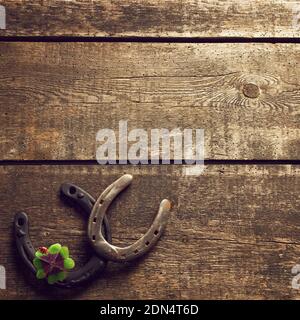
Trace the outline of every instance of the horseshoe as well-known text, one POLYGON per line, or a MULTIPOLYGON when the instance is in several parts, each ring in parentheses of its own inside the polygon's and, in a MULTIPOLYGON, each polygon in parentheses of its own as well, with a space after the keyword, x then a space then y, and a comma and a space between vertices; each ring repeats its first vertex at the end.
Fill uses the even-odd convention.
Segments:
POLYGON ((131 261, 142 256, 150 250, 157 242, 165 228, 168 219, 171 206, 170 201, 164 198, 160 204, 158 212, 152 224, 146 233, 141 238, 131 245, 126 247, 118 247, 111 244, 104 237, 101 227, 108 208, 117 195, 131 184, 133 178, 130 174, 126 174, 107 187, 97 200, 93 208, 89 218, 88 229, 88 235, 91 244, 98 256, 111 261, 120 262, 131 261))
MULTIPOLYGON (((29 219, 25 212, 20 212, 15 215, 14 222, 14 235, 18 252, 25 264, 31 272, 35 274, 36 270, 33 264, 33 260, 35 257, 35 250, 30 239, 29 232, 29 219)), ((107 262, 105 259, 100 258, 96 255, 93 255, 83 267, 77 270, 69 272, 67 278, 63 281, 55 283, 54 285, 61 288, 70 288, 82 285, 88 282, 98 276, 98 274, 102 272, 106 266, 107 262)), ((89 216, 92 210, 95 200, 91 195, 76 185, 68 183, 65 183, 61 185, 60 191, 61 195, 64 199, 69 201, 71 205, 79 205, 83 210, 87 217, 89 216)), ((107 240, 111 242, 112 241, 110 227, 106 216, 105 215, 101 229, 104 233, 107 240)))

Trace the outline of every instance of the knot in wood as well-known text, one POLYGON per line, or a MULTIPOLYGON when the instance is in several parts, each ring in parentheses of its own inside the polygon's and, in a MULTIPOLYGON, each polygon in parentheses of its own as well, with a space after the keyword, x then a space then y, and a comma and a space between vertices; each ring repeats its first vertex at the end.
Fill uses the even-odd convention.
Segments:
POLYGON ((257 98, 259 96, 260 92, 260 91, 259 87, 255 84, 251 83, 248 83, 243 86, 243 93, 246 97, 251 98, 257 98))

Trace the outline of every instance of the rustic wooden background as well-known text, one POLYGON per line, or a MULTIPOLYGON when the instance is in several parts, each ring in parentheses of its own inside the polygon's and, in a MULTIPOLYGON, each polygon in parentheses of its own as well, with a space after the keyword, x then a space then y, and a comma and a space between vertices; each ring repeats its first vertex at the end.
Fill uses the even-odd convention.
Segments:
POLYGON ((0 30, 0 162, 0 263, 7 269, 7 290, 0 290, 0 299, 70 298, 83 299, 275 299, 300 299, 300 291, 291 288, 291 268, 300 262, 300 105, 300 20, 297 28, 297 9, 300 13, 300 2, 276 0, 254 1, 133 0, 123 1, 29 1, 0 1, 7 11, 7 30, 0 30), (161 199, 167 197, 173 202, 172 216, 166 232, 154 250, 141 261, 124 266, 110 264, 104 275, 86 289, 70 293, 47 289, 39 283, 28 281, 16 253, 12 237, 12 221, 16 211, 23 210, 30 214, 32 236, 35 246, 60 242, 69 246, 77 262, 83 264, 90 252, 85 235, 86 226, 79 214, 58 198, 59 185, 66 180, 77 183, 96 197, 105 187, 125 172, 135 175, 133 184, 110 208, 114 244, 129 244, 146 231, 154 216, 161 199), (100 166, 95 163, 95 133, 102 128, 118 128, 118 121, 128 119, 129 128, 205 128, 206 168, 202 176, 183 176, 179 165, 141 166, 122 165, 100 166))

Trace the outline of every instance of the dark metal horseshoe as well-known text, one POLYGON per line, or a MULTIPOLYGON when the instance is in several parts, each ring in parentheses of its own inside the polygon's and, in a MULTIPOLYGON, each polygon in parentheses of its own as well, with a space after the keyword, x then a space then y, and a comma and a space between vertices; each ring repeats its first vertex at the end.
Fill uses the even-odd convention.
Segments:
POLYGON ((89 217, 88 232, 90 242, 95 251, 99 256, 108 260, 119 262, 130 261, 142 256, 153 247, 160 237, 166 225, 168 219, 171 206, 170 201, 166 199, 162 200, 157 214, 151 226, 145 234, 132 245, 125 247, 118 247, 111 244, 104 237, 101 227, 108 208, 118 194, 131 184, 133 177, 127 173, 114 182, 107 188, 104 191, 97 200, 89 217))
MULTIPOLYGON (((29 219, 25 212, 20 212, 15 215, 14 222, 14 234, 18 252, 24 262, 32 273, 37 273, 33 264, 33 260, 35 256, 35 250, 30 239, 29 232, 29 219)), ((81 268, 77 270, 69 272, 67 277, 64 281, 55 283, 55 286, 63 288, 70 288, 81 285, 95 278, 100 273, 101 273, 106 266, 107 262, 105 259, 100 258, 96 255, 93 255, 87 263, 81 268)), ((95 202, 95 200, 91 195, 76 185, 68 183, 61 184, 60 192, 64 199, 69 200, 72 205, 76 204, 80 206, 86 214, 88 218, 95 202)), ((104 233, 107 240, 111 242, 112 241, 110 227, 106 216, 103 221, 102 230, 104 233)))

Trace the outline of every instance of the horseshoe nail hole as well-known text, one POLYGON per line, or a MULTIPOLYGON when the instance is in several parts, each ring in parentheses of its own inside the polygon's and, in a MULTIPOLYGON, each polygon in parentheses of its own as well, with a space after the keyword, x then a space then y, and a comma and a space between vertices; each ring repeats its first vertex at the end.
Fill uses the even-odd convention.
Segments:
POLYGON ((104 200, 102 198, 99 203, 99 204, 103 204, 104 200))
POLYGON ((25 224, 25 220, 22 218, 18 218, 17 222, 19 226, 23 226, 25 224))
POLYGON ((97 240, 96 239, 95 235, 93 235, 92 238, 93 241, 97 240))
POLYGON ((137 249, 133 252, 136 254, 140 251, 137 249))
POLYGON ((93 222, 94 223, 96 223, 97 219, 98 218, 94 217, 93 222))
POLYGON ((76 193, 76 188, 73 186, 72 185, 69 189, 69 193, 73 195, 76 193))
POLYGON ((147 246, 149 246, 150 242, 148 241, 144 244, 147 246))
POLYGON ((154 235, 158 235, 158 232, 160 231, 156 230, 155 229, 154 235))

